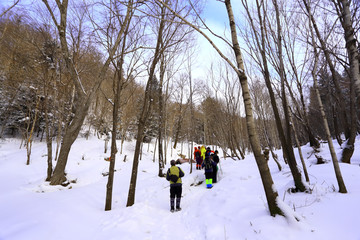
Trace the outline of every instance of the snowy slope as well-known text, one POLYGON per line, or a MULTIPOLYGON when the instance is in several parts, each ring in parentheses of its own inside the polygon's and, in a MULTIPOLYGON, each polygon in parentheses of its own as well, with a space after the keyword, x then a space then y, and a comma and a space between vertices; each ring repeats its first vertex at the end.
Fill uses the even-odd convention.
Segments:
MULTIPOLYGON (((337 192, 337 184, 332 163, 318 165, 308 146, 302 148, 310 177, 310 186, 312 193, 287 193, 287 189, 294 185, 288 166, 282 163, 283 169, 280 173, 271 158, 269 164, 276 187, 282 200, 302 217, 301 222, 294 222, 278 216, 274 218, 269 215, 265 195, 255 161, 252 155, 248 155, 245 160, 239 161, 221 158, 220 181, 210 190, 203 184, 196 186, 198 182, 204 180, 203 171, 197 170, 190 174, 190 164, 179 165, 184 170, 182 208, 181 212, 169 213, 169 183, 163 178, 157 177, 158 163, 153 161, 153 145, 147 153, 146 146, 139 166, 135 205, 127 208, 126 205, 134 147, 134 143, 125 143, 124 154, 117 154, 112 210, 104 212, 107 177, 101 174, 108 171, 108 162, 104 161, 104 141, 93 138, 88 140, 78 138, 71 151, 67 167, 68 179, 77 181, 66 187, 51 186, 44 182, 46 175, 46 147, 44 143, 34 142, 31 164, 26 166, 26 152, 24 148, 19 149, 20 141, 12 139, 0 142, 0 240, 35 239, 39 240, 52 239, 187 239, 258 239, 297 240, 328 239, 360 240, 360 158, 359 143, 356 149, 351 165, 340 163, 342 174, 349 194, 341 194, 337 192), (124 155, 127 155, 127 162, 123 162, 124 155)), ((331 160, 327 147, 323 144, 321 154, 326 160, 331 160)), ((177 159, 175 150, 169 158, 177 159)), ((281 157, 281 151, 276 152, 281 157)))

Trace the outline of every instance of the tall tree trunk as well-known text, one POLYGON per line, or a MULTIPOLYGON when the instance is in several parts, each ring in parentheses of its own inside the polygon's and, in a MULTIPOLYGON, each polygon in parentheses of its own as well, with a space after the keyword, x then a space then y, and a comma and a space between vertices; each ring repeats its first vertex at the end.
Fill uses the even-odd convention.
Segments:
POLYGON ((160 27, 159 25, 158 33, 157 42, 153 59, 150 67, 149 76, 146 87, 145 92, 144 100, 141 114, 139 120, 134 156, 130 183, 127 202, 127 207, 132 206, 135 202, 135 195, 137 178, 139 159, 140 152, 140 148, 142 144, 144 133, 145 126, 150 113, 151 103, 152 105, 151 98, 151 90, 155 76, 155 70, 156 66, 159 61, 162 54, 164 50, 161 45, 163 38, 163 33, 165 25, 165 9, 166 8, 162 7, 161 12, 160 27))
POLYGON ((342 20, 341 22, 344 30, 346 43, 346 46, 348 54, 350 66, 350 71, 351 73, 350 78, 352 77, 354 81, 354 85, 356 86, 357 97, 360 98, 360 65, 359 50, 357 44, 355 33, 354 29, 352 25, 353 23, 351 17, 350 5, 350 1, 348 0, 338 0, 339 5, 341 8, 341 16, 340 16, 342 20))
POLYGON ((195 161, 197 161, 196 160, 193 153, 192 155, 192 152, 194 148, 194 137, 195 139, 194 133, 194 129, 195 123, 194 119, 195 119, 194 115, 193 102, 193 95, 192 76, 192 65, 190 56, 188 56, 188 64, 189 78, 190 102, 190 122, 192 127, 193 125, 193 128, 190 127, 190 139, 191 143, 189 155, 190 170, 190 174, 192 173, 193 169, 193 156, 195 161))
POLYGON ((128 8, 127 13, 124 24, 126 24, 126 29, 124 32, 123 44, 122 46, 120 59, 117 66, 116 70, 117 78, 113 80, 115 81, 116 91, 114 95, 113 116, 112 132, 111 145, 111 151, 109 169, 108 181, 106 187, 105 211, 111 210, 112 206, 112 198, 114 175, 115 167, 116 153, 118 152, 117 147, 116 141, 117 137, 117 128, 119 120, 118 119, 120 103, 121 92, 124 84, 123 67, 126 43, 128 31, 133 13, 132 4, 132 0, 129 0, 127 8, 128 8))
POLYGON ((350 5, 350 1, 346 0, 338 0, 338 14, 340 18, 342 26, 344 30, 345 37, 346 43, 346 47, 348 55, 350 67, 350 73, 349 75, 351 83, 350 88, 350 113, 351 117, 350 126, 350 134, 345 147, 342 153, 341 161, 346 163, 350 163, 354 150, 355 146, 354 146, 356 135, 357 130, 356 113, 356 96, 355 89, 356 87, 358 97, 360 98, 360 88, 359 57, 357 43, 355 36, 355 32, 352 25, 353 23, 351 18, 350 5))
POLYGON ((165 56, 162 56, 161 60, 160 69, 160 79, 158 93, 159 109, 158 138, 159 145, 158 148, 158 157, 159 169, 158 174, 159 178, 164 176, 163 171, 164 167, 163 150, 163 135, 165 124, 164 107, 164 102, 163 93, 162 91, 164 82, 165 70, 165 56))
POLYGON ((48 71, 46 68, 45 72, 44 87, 44 98, 45 126, 46 135, 47 155, 47 174, 46 181, 50 181, 51 179, 53 169, 52 160, 52 138, 51 133, 52 127, 50 127, 49 118, 49 111, 48 113, 49 108, 48 99, 49 95, 48 90, 49 92, 48 79, 48 71))
MULTIPOLYGON (((264 16, 262 16, 261 9, 263 3, 261 3, 257 0, 257 10, 261 28, 260 35, 261 39, 259 41, 258 35, 254 24, 250 13, 247 7, 248 14, 256 39, 259 50, 260 50, 264 77, 265 81, 269 94, 272 107, 274 114, 277 129, 282 148, 284 154, 285 162, 288 162, 295 184, 296 188, 300 191, 304 191, 306 190, 305 186, 302 181, 301 174, 297 168, 296 159, 293 150, 291 142, 291 131, 290 126, 287 126, 286 136, 281 122, 280 114, 278 109, 274 92, 272 87, 266 54, 265 37, 266 32, 265 27, 264 16)), ((280 62, 280 68, 279 72, 281 80, 282 97, 282 101, 285 114, 285 122, 289 123, 289 114, 287 108, 287 103, 285 91, 285 77, 283 76, 284 70, 282 58, 282 54, 281 47, 282 49, 281 36, 281 26, 280 26, 278 13, 277 12, 278 36, 278 55, 280 62)), ((274 3, 275 7, 278 11, 276 0, 274 3)), ((247 3, 243 3, 244 5, 247 3)))
POLYGON ((296 159, 294 154, 292 145, 291 128, 290 124, 291 124, 290 116, 287 98, 285 87, 285 83, 286 79, 285 72, 282 49, 282 38, 279 8, 278 5, 277 0, 273 0, 274 7, 275 7, 277 27, 277 48, 279 63, 279 73, 281 81, 281 85, 282 101, 284 111, 286 128, 286 138, 285 145, 288 158, 289 166, 291 170, 295 184, 297 189, 302 192, 306 190, 306 188, 302 180, 302 177, 298 167, 297 166, 296 159))
POLYGON ((339 192, 342 193, 347 193, 347 191, 343 180, 338 161, 336 153, 334 149, 334 148, 326 116, 320 95, 318 87, 317 78, 317 73, 318 55, 314 36, 311 24, 312 18, 310 6, 309 6, 306 1, 308 0, 303 0, 305 7, 310 19, 309 22, 310 31, 311 35, 311 39, 314 51, 314 61, 312 73, 312 78, 313 78, 316 97, 318 102, 323 122, 326 134, 330 152, 331 154, 333 164, 339 188, 339 192))
POLYGON ((234 53, 235 53, 237 65, 237 72, 240 82, 242 89, 246 115, 247 127, 248 132, 251 145, 259 170, 263 184, 268 203, 270 214, 273 216, 278 215, 276 214, 284 215, 277 203, 278 194, 273 185, 274 184, 268 166, 264 157, 261 151, 260 141, 259 141, 253 116, 253 112, 251 104, 251 99, 248 86, 247 77, 244 71, 244 66, 239 43, 238 42, 236 30, 236 26, 230 0, 225 0, 229 21, 231 32, 234 53))
MULTIPOLYGON (((109 168, 108 183, 107 181, 106 190, 105 211, 111 210, 112 208, 112 196, 113 184, 114 176, 115 164, 117 149, 116 139, 117 135, 118 116, 119 108, 120 97, 121 87, 121 82, 123 77, 123 73, 122 68, 123 57, 121 57, 120 63, 118 67, 121 69, 117 72, 117 80, 113 81, 117 81, 116 86, 116 91, 114 95, 113 114, 112 134, 111 139, 111 150, 109 168)), ((126 41, 124 39, 124 46, 126 41)))

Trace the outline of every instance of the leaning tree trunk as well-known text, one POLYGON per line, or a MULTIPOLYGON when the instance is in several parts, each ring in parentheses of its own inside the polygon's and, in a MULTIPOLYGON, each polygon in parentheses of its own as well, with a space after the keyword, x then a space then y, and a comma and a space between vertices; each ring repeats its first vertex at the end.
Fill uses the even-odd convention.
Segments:
POLYGON ((259 141, 253 116, 253 112, 251 104, 251 97, 250 97, 247 79, 244 69, 243 61, 240 48, 237 37, 236 28, 234 17, 230 0, 225 0, 229 21, 231 32, 234 53, 235 53, 237 65, 237 72, 240 82, 242 89, 246 115, 247 126, 250 142, 259 170, 268 202, 269 210, 271 215, 274 216, 278 214, 284 215, 277 203, 278 194, 273 185, 274 185, 268 166, 264 157, 261 151, 260 141, 259 141))
POLYGON ((287 97, 285 89, 285 80, 286 82, 285 69, 283 60, 282 47, 282 38, 281 31, 280 15, 277 0, 273 0, 274 5, 276 14, 277 30, 277 47, 279 62, 279 73, 281 81, 282 102, 284 111, 286 128, 286 150, 288 157, 289 166, 292 173, 295 184, 297 190, 304 192, 306 188, 303 182, 301 174, 297 165, 295 156, 293 151, 291 133, 291 123, 287 97))
POLYGON ((86 101, 85 103, 76 109, 75 116, 64 135, 60 149, 58 160, 51 179, 50 185, 60 185, 66 181, 65 170, 68 158, 69 153, 72 145, 76 139, 81 129, 81 127, 86 116, 91 101, 86 101))
POLYGON ((336 176, 338 182, 339 190, 340 193, 347 193, 347 191, 343 180, 338 161, 337 157, 332 141, 331 135, 326 117, 326 116, 319 92, 315 73, 313 73, 314 85, 315 90, 317 99, 319 106, 322 118, 326 133, 329 147, 331 154, 336 176))
MULTIPOLYGON (((249 17, 251 25, 253 29, 256 39, 257 44, 260 51, 263 68, 263 73, 267 89, 268 89, 270 100, 273 110, 277 129, 282 148, 284 155, 285 162, 289 163, 289 165, 295 184, 296 188, 300 191, 305 191, 306 189, 301 177, 301 173, 297 167, 296 160, 291 143, 291 130, 289 126, 287 126, 287 134, 285 135, 276 101, 275 95, 272 86, 270 78, 270 74, 265 50, 266 48, 265 32, 266 34, 265 25, 261 11, 261 4, 264 4, 256 1, 257 5, 257 11, 260 23, 260 35, 261 39, 258 38, 258 33, 256 32, 256 28, 250 13, 247 7, 247 13, 249 17)), ((281 32, 279 20, 279 14, 277 12, 278 38, 278 52, 280 63, 280 69, 279 73, 281 78, 282 94, 283 105, 285 114, 288 122, 289 120, 289 114, 288 114, 284 82, 285 84, 285 78, 283 74, 284 69, 282 60, 281 43, 281 32)), ((277 5, 275 6, 278 11, 277 5)), ((274 4, 277 4, 275 1, 274 4)))
POLYGON ((63 142, 61 146, 59 156, 50 185, 59 185, 66 181, 65 170, 70 150, 80 131, 83 123, 88 111, 91 102, 94 97, 96 92, 105 78, 108 69, 111 61, 120 43, 126 24, 123 24, 117 35, 113 46, 111 46, 108 52, 109 55, 101 69, 93 86, 86 93, 81 83, 80 78, 76 69, 68 46, 66 33, 67 21, 68 1, 58 2, 57 6, 60 13, 60 22, 58 22, 52 9, 47 0, 43 0, 44 3, 58 29, 60 43, 62 54, 66 67, 69 72, 71 80, 74 85, 76 90, 75 107, 75 114, 73 119, 63 137, 63 142))
POLYGON ((339 188, 339 192, 342 193, 347 193, 347 191, 343 180, 338 161, 336 153, 333 144, 326 116, 322 102, 318 87, 317 78, 316 74, 317 74, 318 55, 315 41, 314 36, 311 25, 312 18, 310 6, 309 6, 306 1, 308 0, 303 0, 305 6, 310 19, 309 20, 309 24, 311 36, 312 45, 314 50, 314 61, 312 73, 312 78, 313 78, 316 97, 318 102, 321 115, 325 130, 329 147, 336 176, 339 188))

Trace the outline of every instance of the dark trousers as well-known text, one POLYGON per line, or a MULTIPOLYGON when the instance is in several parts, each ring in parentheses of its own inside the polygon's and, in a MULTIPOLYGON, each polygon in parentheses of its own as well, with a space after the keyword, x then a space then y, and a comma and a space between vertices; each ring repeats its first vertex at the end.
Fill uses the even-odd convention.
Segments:
POLYGON ((196 169, 200 170, 201 169, 202 159, 203 161, 202 157, 197 157, 196 160, 197 166, 196 164, 196 169))
POLYGON ((205 178, 208 179, 212 179, 213 177, 213 172, 205 172, 205 178))
POLYGON ((181 198, 182 190, 182 185, 178 185, 172 186, 170 184, 170 198, 175 198, 176 195, 176 198, 181 198))
POLYGON ((213 170, 213 183, 216 183, 217 181, 217 171, 218 173, 217 167, 214 167, 213 170))
POLYGON ((180 205, 181 196, 182 192, 182 185, 180 184, 178 185, 173 185, 175 186, 170 185, 170 206, 172 211, 174 210, 175 200, 175 195, 176 197, 176 208, 177 210, 181 210, 180 205))

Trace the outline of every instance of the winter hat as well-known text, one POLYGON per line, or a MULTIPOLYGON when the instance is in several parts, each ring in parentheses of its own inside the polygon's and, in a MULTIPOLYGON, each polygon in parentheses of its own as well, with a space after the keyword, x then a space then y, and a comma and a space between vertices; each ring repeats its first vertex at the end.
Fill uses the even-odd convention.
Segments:
POLYGON ((207 147, 207 150, 210 150, 210 147, 207 147))
POLYGON ((175 166, 176 162, 175 160, 171 160, 170 163, 172 166, 175 166))
POLYGON ((216 155, 218 152, 218 150, 215 150, 216 155))

